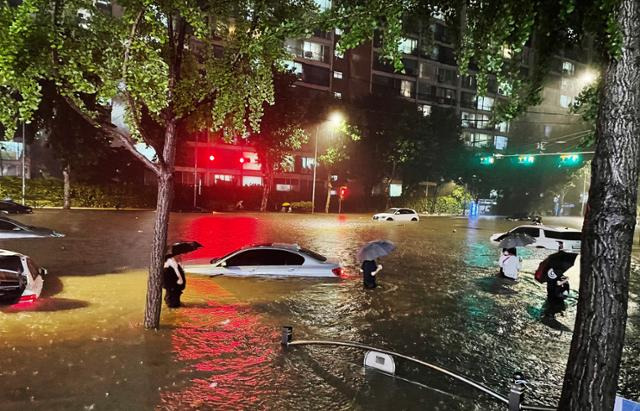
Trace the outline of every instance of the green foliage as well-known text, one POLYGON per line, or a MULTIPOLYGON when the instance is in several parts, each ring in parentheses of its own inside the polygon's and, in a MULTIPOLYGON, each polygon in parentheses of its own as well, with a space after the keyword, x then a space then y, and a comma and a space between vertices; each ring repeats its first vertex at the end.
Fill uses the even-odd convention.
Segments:
MULTIPOLYGON (((96 185, 80 184, 73 184, 71 195, 71 207, 113 208, 118 207, 151 208, 155 207, 155 187, 146 187, 142 189, 138 186, 108 185, 96 186, 96 185)), ((63 181, 56 179, 28 179, 26 187, 26 204, 37 207, 61 207, 63 203, 63 181)), ((2 177, 0 187, 0 198, 10 197, 16 200, 22 197, 22 183, 20 178, 14 177, 2 177)))
POLYGON ((582 141, 582 145, 586 147, 593 147, 595 143, 596 122, 599 102, 599 92, 602 86, 601 80, 598 82, 590 85, 581 91, 574 101, 571 107, 571 112, 575 114, 580 114, 583 120, 590 125, 591 131, 582 141))
POLYGON ((465 209, 472 199, 472 195, 461 186, 455 186, 450 194, 438 196, 434 202, 434 198, 418 197, 411 197, 404 200, 403 207, 406 207, 414 209, 420 213, 450 214, 457 215, 463 214, 465 209))
POLYGON ((293 212, 302 212, 306 213, 312 211, 312 202, 310 201, 300 201, 298 202, 292 202, 291 205, 293 212))

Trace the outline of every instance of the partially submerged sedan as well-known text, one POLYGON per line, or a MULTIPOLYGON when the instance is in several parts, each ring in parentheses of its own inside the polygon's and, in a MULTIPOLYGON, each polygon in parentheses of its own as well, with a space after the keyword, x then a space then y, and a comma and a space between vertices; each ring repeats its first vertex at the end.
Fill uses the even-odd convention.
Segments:
POLYGON ((384 212, 373 215, 373 220, 382 221, 419 221, 419 216, 415 210, 406 208, 390 208, 384 212))
POLYGON ((6 199, 4 200, 0 200, 0 214, 26 214, 34 212, 31 207, 19 204, 15 202, 10 199, 6 199))
POLYGON ((330 261, 325 257, 312 251, 293 244, 270 243, 250 246, 232 252, 223 257, 211 260, 209 264, 185 264, 184 269, 187 273, 210 275, 244 276, 319 277, 339 277, 343 276, 343 270, 337 262, 330 261))
POLYGON ((63 237, 66 235, 47 228, 31 226, 24 224, 7 217, 0 217, 0 239, 29 238, 58 237, 63 237))
POLYGON ((566 227, 554 227, 542 225, 523 225, 512 229, 507 232, 494 234, 489 238, 493 242, 498 243, 503 239, 512 234, 525 234, 531 237, 535 240, 532 246, 538 248, 543 248, 551 250, 562 250, 572 252, 579 252, 581 245, 581 241, 582 231, 566 227))
POLYGON ((0 304, 10 304, 26 302, 33 302, 39 297, 43 287, 44 277, 47 272, 44 268, 40 268, 31 258, 22 254, 6 250, 0 250, 0 304))

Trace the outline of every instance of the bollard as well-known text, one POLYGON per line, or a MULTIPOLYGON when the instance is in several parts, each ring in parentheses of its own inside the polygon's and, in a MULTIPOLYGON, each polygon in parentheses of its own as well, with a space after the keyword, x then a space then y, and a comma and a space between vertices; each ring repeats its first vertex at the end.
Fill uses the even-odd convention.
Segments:
POLYGON ((508 397, 509 403, 509 411, 519 411, 524 400, 524 394, 526 387, 527 382, 523 374, 519 372, 515 372, 513 376, 513 380, 510 392, 508 397))
POLYGON ((281 345, 287 346, 290 341, 291 343, 292 337, 293 327, 291 326, 283 326, 282 329, 281 345))

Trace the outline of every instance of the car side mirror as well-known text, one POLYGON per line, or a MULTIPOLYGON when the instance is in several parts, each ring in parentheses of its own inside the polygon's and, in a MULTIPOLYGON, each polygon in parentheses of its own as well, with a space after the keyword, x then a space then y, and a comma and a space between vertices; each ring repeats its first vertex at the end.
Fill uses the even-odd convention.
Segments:
POLYGON ((400 213, 401 212, 397 211, 393 214, 395 215, 399 215, 400 213))
POLYGON ((47 269, 43 268, 39 268, 38 271, 38 273, 42 276, 46 276, 48 273, 47 269))
POLYGON ((227 265, 226 261, 223 261, 219 263, 219 266, 222 267, 226 267, 227 265))

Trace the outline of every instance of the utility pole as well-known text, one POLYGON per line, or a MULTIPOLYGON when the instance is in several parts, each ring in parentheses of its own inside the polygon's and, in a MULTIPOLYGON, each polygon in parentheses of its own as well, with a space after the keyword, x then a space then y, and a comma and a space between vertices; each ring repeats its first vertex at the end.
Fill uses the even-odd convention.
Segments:
POLYGON ((197 206, 197 195, 198 175, 197 171, 198 165, 198 135, 197 133, 195 134, 196 138, 194 149, 194 175, 193 198, 193 208, 195 209, 197 206))
POLYGON ((318 143, 319 123, 316 127, 315 138, 315 146, 314 157, 313 170, 312 193, 312 208, 311 213, 313 214, 315 211, 315 196, 316 186, 317 164, 318 143))
POLYGON ((22 142, 23 146, 22 157, 22 205, 25 205, 26 187, 26 153, 27 147, 26 140, 25 123, 23 120, 22 131, 22 142))

